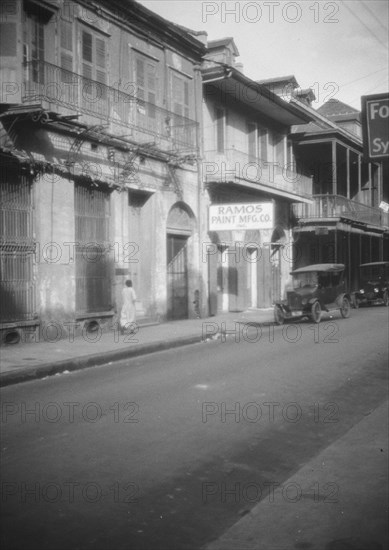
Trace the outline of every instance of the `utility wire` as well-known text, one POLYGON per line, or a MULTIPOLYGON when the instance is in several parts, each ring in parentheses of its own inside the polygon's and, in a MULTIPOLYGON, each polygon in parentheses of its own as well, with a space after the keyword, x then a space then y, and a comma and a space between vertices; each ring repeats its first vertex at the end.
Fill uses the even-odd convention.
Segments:
POLYGON ((374 33, 364 22, 356 13, 349 8, 344 0, 341 0, 341 2, 346 9, 358 20, 369 33, 372 36, 379 42, 381 46, 383 46, 387 51, 387 44, 386 44, 377 37, 374 33))
POLYGON ((386 68, 388 67, 384 67, 380 69, 371 73, 367 74, 352 81, 350 81, 344 84, 340 84, 339 86, 344 87, 354 83, 361 80, 388 69, 386 68))
POLYGON ((360 2, 371 15, 380 26, 384 29, 387 34, 388 32, 388 28, 376 17, 374 13, 368 6, 364 1, 360 0, 360 2))
MULTIPOLYGON (((378 88, 385 84, 386 86, 386 81, 381 80, 381 81, 372 87, 367 90, 362 94, 360 95, 366 95, 372 92, 378 88)), ((357 96, 357 97, 353 99, 350 103, 354 103, 353 102, 358 100, 362 96, 357 96)))

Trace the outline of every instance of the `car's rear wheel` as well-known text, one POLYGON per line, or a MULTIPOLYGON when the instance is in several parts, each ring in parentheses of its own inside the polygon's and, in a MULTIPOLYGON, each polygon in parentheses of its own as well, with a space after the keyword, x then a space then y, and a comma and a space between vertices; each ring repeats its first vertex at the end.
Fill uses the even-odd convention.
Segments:
POLYGON ((314 323, 320 323, 322 310, 319 302, 316 302, 312 305, 311 310, 311 317, 314 323))
POLYGON ((281 308, 277 306, 275 306, 274 309, 274 319, 276 324, 279 325, 283 325, 285 319, 284 314, 281 308))
POLYGON ((341 305, 340 311, 343 318, 348 318, 350 315, 350 301, 347 299, 349 298, 344 297, 341 305))
POLYGON ((385 291, 383 295, 383 301, 385 306, 389 306, 389 292, 387 291, 385 291))

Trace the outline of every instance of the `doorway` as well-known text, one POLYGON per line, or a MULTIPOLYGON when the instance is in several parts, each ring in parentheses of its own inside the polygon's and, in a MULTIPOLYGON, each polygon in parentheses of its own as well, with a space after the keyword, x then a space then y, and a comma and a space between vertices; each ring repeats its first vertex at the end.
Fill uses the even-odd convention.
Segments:
POLYGON ((167 235, 166 239, 167 247, 167 318, 171 320, 187 319, 189 314, 189 251, 193 229, 193 216, 190 215, 188 207, 182 203, 178 203, 170 209, 167 221, 167 235))
POLYGON ((167 295, 168 311, 167 315, 169 319, 186 319, 188 316, 188 276, 187 253, 187 244, 188 236, 169 234, 167 236, 167 295))

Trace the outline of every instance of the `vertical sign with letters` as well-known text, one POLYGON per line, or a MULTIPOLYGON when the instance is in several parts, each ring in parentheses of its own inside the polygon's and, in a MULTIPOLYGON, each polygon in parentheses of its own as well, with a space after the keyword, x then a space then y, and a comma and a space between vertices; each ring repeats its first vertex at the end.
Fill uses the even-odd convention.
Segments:
POLYGON ((364 154, 365 158, 369 160, 389 158, 389 93, 385 93, 366 96, 362 96, 362 124, 363 132, 364 154))

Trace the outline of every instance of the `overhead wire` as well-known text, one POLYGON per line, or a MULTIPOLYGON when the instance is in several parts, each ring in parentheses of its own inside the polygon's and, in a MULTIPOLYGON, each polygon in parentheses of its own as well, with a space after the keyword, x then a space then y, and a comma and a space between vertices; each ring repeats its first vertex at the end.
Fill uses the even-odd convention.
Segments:
POLYGON ((348 82, 344 84, 343 84, 338 85, 344 87, 356 82, 373 75, 383 71, 386 70, 388 70, 387 67, 382 67, 384 68, 379 69, 376 71, 367 74, 354 80, 348 82))
POLYGON ((380 26, 388 33, 388 28, 384 25, 382 23, 375 15, 374 13, 363 0, 360 0, 360 2, 364 7, 371 15, 380 26))
POLYGON ((365 23, 357 14, 357 13, 350 9, 347 5, 345 1, 346 0, 340 0, 344 7, 357 19, 368 32, 371 36, 375 38, 380 44, 382 46, 386 49, 388 47, 386 43, 385 43, 379 38, 376 35, 365 23))

